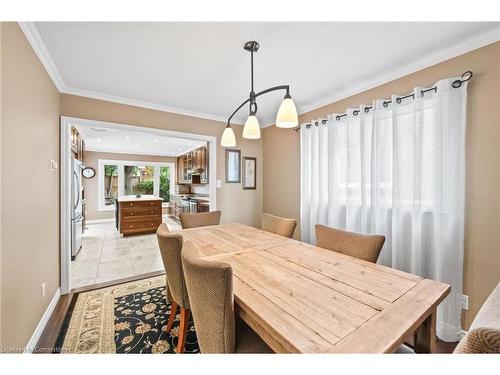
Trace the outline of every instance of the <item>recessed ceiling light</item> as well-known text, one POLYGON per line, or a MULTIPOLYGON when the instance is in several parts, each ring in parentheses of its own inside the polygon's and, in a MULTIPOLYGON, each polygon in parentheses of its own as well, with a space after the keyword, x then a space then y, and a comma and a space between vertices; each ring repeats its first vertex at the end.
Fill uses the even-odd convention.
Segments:
POLYGON ((189 142, 188 145, 191 146, 192 146, 192 142, 189 142))
POLYGON ((182 149, 180 148, 178 148, 179 153, 182 149))
POLYGON ((97 142, 101 142, 101 139, 99 138, 97 138, 97 142))
POLYGON ((140 145, 136 145, 137 148, 140 148, 140 145))
POLYGON ((153 142, 156 143, 157 143, 157 139, 153 139, 153 142))
POLYGON ((124 137, 128 140, 130 139, 130 136, 129 137, 128 135, 124 137))

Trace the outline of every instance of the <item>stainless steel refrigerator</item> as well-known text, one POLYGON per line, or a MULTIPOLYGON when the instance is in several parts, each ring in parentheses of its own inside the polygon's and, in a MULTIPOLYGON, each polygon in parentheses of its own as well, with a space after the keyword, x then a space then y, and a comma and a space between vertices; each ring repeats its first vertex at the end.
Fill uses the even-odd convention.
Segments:
POLYGON ((74 260, 82 245, 83 225, 82 193, 82 163, 78 160, 72 157, 72 171, 73 169, 71 196, 72 207, 71 218, 71 258, 74 260))

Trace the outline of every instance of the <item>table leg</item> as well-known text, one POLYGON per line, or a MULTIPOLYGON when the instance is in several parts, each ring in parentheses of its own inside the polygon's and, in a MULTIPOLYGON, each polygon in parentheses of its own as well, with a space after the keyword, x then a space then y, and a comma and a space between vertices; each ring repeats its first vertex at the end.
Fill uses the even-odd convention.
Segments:
POLYGON ((436 310, 434 310, 429 316, 417 329, 414 334, 414 347, 415 353, 435 353, 436 349, 436 344, 437 340, 436 333, 436 310))

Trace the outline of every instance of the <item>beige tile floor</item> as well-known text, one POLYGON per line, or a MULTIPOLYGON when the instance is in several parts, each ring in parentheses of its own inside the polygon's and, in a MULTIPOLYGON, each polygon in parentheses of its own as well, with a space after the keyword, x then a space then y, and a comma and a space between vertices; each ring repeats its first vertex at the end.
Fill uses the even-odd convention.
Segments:
MULTIPOLYGON (((71 288, 79 288, 96 284, 156 271, 163 270, 163 266, 155 234, 122 237, 116 230, 113 221, 104 223, 88 224, 82 240, 82 247, 75 260, 71 262, 71 288)), ((180 225, 171 219, 164 217, 164 221, 171 230, 181 229, 180 225)))

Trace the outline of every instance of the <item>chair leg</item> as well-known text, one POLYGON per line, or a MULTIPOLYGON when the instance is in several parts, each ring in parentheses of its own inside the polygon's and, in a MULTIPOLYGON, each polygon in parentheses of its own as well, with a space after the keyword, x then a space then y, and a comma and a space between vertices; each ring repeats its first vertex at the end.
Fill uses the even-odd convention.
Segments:
POLYGON ((181 308, 181 316, 180 321, 179 332, 177 348, 177 353, 183 353, 186 340, 188 324, 189 323, 190 309, 181 308))
POLYGON ((171 310, 167 325, 166 330, 168 334, 172 328, 173 323, 174 323, 177 311, 178 305, 176 302, 172 301, 171 310))

